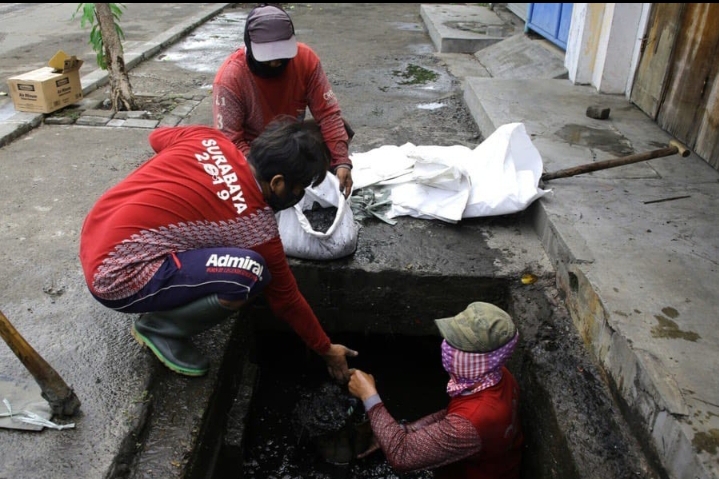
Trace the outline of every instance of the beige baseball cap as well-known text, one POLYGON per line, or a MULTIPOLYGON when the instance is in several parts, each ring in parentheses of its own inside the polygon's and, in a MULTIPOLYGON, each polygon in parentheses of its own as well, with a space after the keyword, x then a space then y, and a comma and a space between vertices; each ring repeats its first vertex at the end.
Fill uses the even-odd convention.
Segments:
POLYGON ((298 48, 292 21, 287 13, 279 7, 267 5, 253 9, 248 17, 246 26, 250 39, 253 57, 260 62, 265 62, 280 59, 287 59, 294 58, 297 54, 298 48))
POLYGON ((484 353, 493 351, 507 344, 516 334, 516 328, 509 314, 493 304, 482 302, 473 302, 463 311, 455 316, 435 320, 435 323, 444 339, 453 347, 465 352, 484 353))

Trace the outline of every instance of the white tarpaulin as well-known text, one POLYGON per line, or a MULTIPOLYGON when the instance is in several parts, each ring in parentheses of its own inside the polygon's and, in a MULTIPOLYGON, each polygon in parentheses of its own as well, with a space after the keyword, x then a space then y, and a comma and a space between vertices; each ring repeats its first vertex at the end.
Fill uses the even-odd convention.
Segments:
POLYGON ((512 123, 501 126, 484 141, 473 149, 459 145, 451 146, 416 146, 410 143, 400 146, 383 146, 367 152, 352 154, 354 190, 376 185, 391 188, 391 207, 386 217, 409 216, 425 219, 437 219, 454 223, 466 218, 501 215, 522 211, 535 200, 550 192, 538 187, 543 168, 541 156, 529 137, 522 123, 512 123))

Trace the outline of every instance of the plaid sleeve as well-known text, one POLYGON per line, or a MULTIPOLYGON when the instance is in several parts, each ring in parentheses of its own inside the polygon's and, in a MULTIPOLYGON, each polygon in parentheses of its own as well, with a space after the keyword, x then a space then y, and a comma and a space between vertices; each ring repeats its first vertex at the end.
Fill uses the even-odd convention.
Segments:
MULTIPOLYGON (((373 431, 390 466, 398 472, 407 472, 424 469, 432 469, 455 462, 478 453, 481 449, 481 438, 470 421, 456 414, 448 414, 443 419, 431 423, 417 430, 405 432, 404 428, 390 415, 382 402, 371 409, 368 413, 373 431)), ((422 423, 421 419, 415 423, 422 423)))

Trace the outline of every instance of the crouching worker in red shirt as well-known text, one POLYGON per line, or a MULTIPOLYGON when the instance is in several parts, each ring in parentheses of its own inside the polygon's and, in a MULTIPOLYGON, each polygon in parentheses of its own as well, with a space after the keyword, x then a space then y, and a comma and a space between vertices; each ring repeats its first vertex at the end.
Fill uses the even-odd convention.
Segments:
POLYGON ((218 70, 213 83, 213 125, 227 135, 240 150, 247 153, 254 139, 263 131, 267 124, 279 115, 289 115, 300 121, 305 120, 308 109, 311 116, 319 125, 331 156, 329 167, 339 180, 340 190, 346 198, 350 196, 353 183, 351 172, 352 162, 349 156, 349 145, 354 133, 344 119, 337 99, 316 52, 306 44, 297 41, 292 20, 287 12, 278 4, 268 4, 260 3, 249 12, 244 28, 244 45, 228 56, 218 70))
POLYGON ((457 479, 518 479, 520 475, 521 448, 523 437, 518 413, 519 401, 519 389, 516 380, 504 365, 518 344, 518 333, 509 315, 498 307, 487 303, 475 302, 457 316, 435 320, 444 340, 441 346, 443 366, 451 377, 446 390, 451 398, 447 408, 408 424, 399 424, 388 412, 377 392, 373 376, 359 370, 351 370, 349 392, 363 401, 374 434, 372 446, 360 456, 361 458, 381 447, 390 466, 401 473, 425 469, 435 469, 435 477, 457 479))
POLYGON ((342 345, 331 343, 310 306, 300 292, 285 255, 274 213, 297 204, 309 185, 317 185, 326 177, 330 156, 316 123, 294 121, 273 123, 254 141, 247 157, 219 130, 203 126, 193 126, 155 129, 148 138, 155 155, 102 195, 85 218, 81 233, 79 254, 90 293, 105 306, 122 313, 142 313, 132 326, 132 335, 143 345, 147 346, 164 365, 177 373, 190 376, 202 376, 210 369, 209 360, 193 345, 192 337, 219 324, 263 292, 273 313, 288 323, 304 342, 324 359, 332 378, 345 383, 349 377, 346 357, 358 354, 342 345))

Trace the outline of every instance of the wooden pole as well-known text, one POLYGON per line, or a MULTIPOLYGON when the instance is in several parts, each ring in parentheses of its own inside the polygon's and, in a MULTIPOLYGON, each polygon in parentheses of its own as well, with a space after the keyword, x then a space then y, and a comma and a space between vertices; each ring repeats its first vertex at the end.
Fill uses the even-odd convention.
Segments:
POLYGON ((64 381, 60 376, 27 342, 14 327, 0 310, 0 335, 23 364, 32 375, 40 387, 42 397, 48 401, 54 414, 62 416, 73 416, 80 407, 80 402, 74 392, 64 381))
POLYGON ((548 181, 553 179, 569 177, 589 172, 606 169, 629 164, 677 154, 683 157, 687 157, 691 152, 683 145, 675 140, 671 140, 668 146, 664 148, 613 159, 586 164, 553 172, 543 174, 540 179, 543 181, 548 181))

